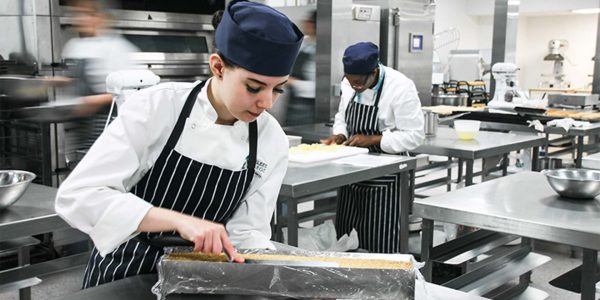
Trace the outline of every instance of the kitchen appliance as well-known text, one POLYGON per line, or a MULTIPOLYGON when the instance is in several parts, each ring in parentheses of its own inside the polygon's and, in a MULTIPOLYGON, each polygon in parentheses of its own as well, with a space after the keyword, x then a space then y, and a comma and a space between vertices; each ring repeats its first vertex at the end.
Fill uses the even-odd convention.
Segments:
POLYGON ((519 69, 515 64, 509 63, 496 63, 492 68, 492 75, 496 81, 495 92, 491 102, 489 103, 508 102, 513 102, 515 95, 518 95, 517 91, 516 82, 516 73, 519 69))
MULTIPOLYGON (((163 81, 194 81, 200 79, 207 79, 210 75, 208 64, 208 57, 212 53, 214 28, 212 27, 212 15, 199 15, 150 11, 112 10, 113 18, 112 27, 113 31, 128 40, 141 51, 129 55, 133 63, 143 66, 161 77, 163 81)), ((74 25, 75 19, 69 9, 63 9, 63 13, 59 19, 63 43, 75 35, 69 28, 74 25)))
POLYGON ((549 53, 544 57, 544 61, 553 61, 553 73, 551 74, 552 80, 546 84, 550 87, 561 88, 568 85, 565 81, 565 75, 563 70, 563 66, 565 57, 563 53, 568 46, 568 41, 564 40, 554 39, 549 41, 548 45, 548 49, 549 53))
POLYGON ((153 86, 159 83, 161 78, 149 70, 124 70, 110 73, 106 79, 107 92, 112 94, 115 102, 118 108, 121 106, 124 101, 126 96, 138 90, 153 86))
POLYGON ((548 106, 555 107, 559 107, 575 109, 593 109, 598 107, 600 103, 599 96, 598 94, 582 94, 564 93, 559 94, 548 94, 548 106))
POLYGON ((464 93, 460 93, 462 94, 436 94, 431 96, 432 106, 440 105, 459 106, 466 106, 468 105, 469 95, 464 93))
POLYGON ((560 195, 564 197, 576 199, 592 199, 600 194, 600 171, 588 169, 557 169, 553 170, 543 170, 542 172, 546 177, 551 187, 560 195))

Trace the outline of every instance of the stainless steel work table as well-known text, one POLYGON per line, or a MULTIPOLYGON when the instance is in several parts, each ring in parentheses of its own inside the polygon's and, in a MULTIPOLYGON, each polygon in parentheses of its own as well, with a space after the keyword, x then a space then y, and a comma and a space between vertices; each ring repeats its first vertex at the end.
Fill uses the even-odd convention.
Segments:
MULTIPOLYGON (((80 291, 70 295, 62 296, 55 300, 78 300, 82 299, 91 300, 153 300, 157 299, 156 295, 151 293, 151 288, 157 281, 157 274, 148 274, 127 278, 88 289, 80 291)), ((448 300, 482 300, 483 298, 471 295, 437 285, 417 280, 415 290, 415 300, 443 299, 448 300)), ((224 300, 235 300, 250 299, 254 300, 269 299, 290 299, 282 297, 269 297, 242 295, 221 295, 199 294, 175 294, 167 296, 167 300, 188 299, 213 300, 221 299, 224 300)))
MULTIPOLYGON (((439 127, 436 135, 427 137, 421 146, 410 152, 453 157, 466 161, 466 170, 465 183, 467 186, 473 184, 473 174, 474 160, 482 158, 485 170, 486 158, 504 155, 505 160, 503 164, 503 175, 506 175, 507 159, 507 154, 510 152, 529 148, 533 148, 532 157, 532 169, 535 170, 539 156, 539 147, 545 144, 545 138, 534 134, 520 134, 480 131, 474 140, 459 140, 455 130, 448 127, 439 127)), ((462 175, 459 167, 459 180, 462 175)))
MULTIPOLYGON (((548 126, 544 126, 544 132, 546 135, 551 134, 555 134, 567 137, 575 137, 576 149, 575 165, 578 169, 582 167, 582 160, 585 149, 584 140, 585 136, 598 136, 600 133, 600 122, 597 123, 592 123, 588 126, 582 127, 573 127, 566 131, 562 127, 548 126)), ((482 121, 482 128, 493 130, 511 131, 511 130, 531 132, 536 132, 533 128, 525 125, 509 124, 494 122, 488 122, 482 121)))
POLYGON ((532 172, 522 172, 444 194, 415 201, 412 213, 423 218, 422 260, 427 262, 424 271, 426 278, 431 274, 430 252, 432 248, 433 226, 434 220, 465 225, 505 233, 569 245, 583 248, 583 257, 581 289, 581 299, 589 300, 594 299, 597 257, 597 253, 600 248, 600 203, 598 199, 585 201, 560 198, 549 186, 543 174, 532 172))
POLYGON ((600 153, 596 153, 582 158, 582 163, 581 167, 591 169, 600 169, 600 153))
POLYGON ((32 183, 27 189, 20 199, 14 204, 6 209, 0 211, 0 241, 2 241, 54 231, 71 227, 65 222, 55 213, 54 206, 54 202, 57 190, 56 188, 46 186, 32 183))
MULTIPOLYGON (((34 239, 30 236, 71 228, 55 212, 53 203, 58 189, 32 183, 18 201, 4 210, 0 210, 0 242, 18 250, 19 267, 0 271, 0 285, 14 283, 16 288, 22 288, 21 292, 29 294, 28 288, 40 281, 34 277, 80 265, 88 258, 88 253, 79 254, 35 264, 29 264, 29 247, 39 242, 33 243, 29 241, 34 239)), ((28 296, 21 294, 26 300, 28 296)))
POLYGON ((400 223, 401 253, 408 253, 408 240, 409 230, 408 215, 412 203, 414 186, 411 181, 412 176, 416 167, 416 158, 395 155, 377 154, 369 154, 369 155, 393 158, 393 160, 377 166, 363 166, 349 165, 329 162, 306 165, 290 164, 282 184, 277 205, 277 218, 276 223, 278 227, 287 224, 288 230, 288 244, 297 246, 298 236, 299 215, 297 209, 297 205, 302 202, 309 201, 319 194, 336 189, 342 186, 367 180, 390 174, 401 173, 400 223), (287 204, 287 211, 284 217, 284 204, 287 204))
POLYGON ((559 134, 565 136, 571 137, 575 137, 576 141, 576 150, 575 165, 578 169, 582 167, 582 160, 585 146, 584 141, 585 136, 592 136, 600 134, 600 123, 593 123, 588 126, 582 127, 572 127, 566 133, 563 128, 550 126, 545 126, 545 133, 552 134, 559 134))

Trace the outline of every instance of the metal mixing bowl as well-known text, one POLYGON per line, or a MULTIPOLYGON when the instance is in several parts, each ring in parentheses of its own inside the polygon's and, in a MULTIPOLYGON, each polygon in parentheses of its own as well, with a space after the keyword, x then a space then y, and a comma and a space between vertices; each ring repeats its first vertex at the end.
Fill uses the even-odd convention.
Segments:
POLYGON ((36 175, 30 172, 17 170, 4 170, 0 172, 0 210, 4 209, 9 206, 15 203, 21 196, 25 191, 32 180, 35 179, 36 175))
POLYGON ((600 194, 600 171, 584 169, 555 169, 541 171, 546 177, 551 187, 560 195, 564 197, 580 199, 591 199, 600 194))

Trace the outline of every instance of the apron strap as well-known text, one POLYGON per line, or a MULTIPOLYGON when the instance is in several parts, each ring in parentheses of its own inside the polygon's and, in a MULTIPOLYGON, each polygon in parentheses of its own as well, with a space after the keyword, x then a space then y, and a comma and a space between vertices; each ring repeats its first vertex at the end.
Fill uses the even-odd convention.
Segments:
POLYGON ((179 116, 176 124, 171 134, 165 147, 165 149, 174 149, 177 143, 184 128, 186 120, 189 116, 193 108, 195 102, 199 93, 204 86, 206 82, 205 80, 194 87, 188 96, 185 103, 179 116))
MULTIPOLYGON (((374 107, 378 107, 379 102, 385 79, 385 74, 384 72, 381 83, 377 91, 377 93, 375 101, 373 105, 374 107)), ((357 92, 355 91, 350 101, 350 102, 354 101, 355 98, 357 94, 357 92)))
POLYGON ((257 152, 257 121, 249 122, 249 156, 247 166, 246 193, 251 182, 253 178, 255 171, 257 152))
MULTIPOLYGON (((169 138, 165 149, 174 149, 184 128, 186 120, 189 116, 192 110, 197 97, 199 93, 204 86, 206 82, 205 80, 194 87, 190 93, 179 116, 176 124, 169 138)), ((247 166, 248 169, 246 181, 246 191, 253 178, 256 164, 257 150, 257 121, 249 122, 249 154, 247 166)))
POLYGON ((385 79, 385 74, 384 72, 381 83, 378 89, 376 99, 374 105, 376 107, 378 107, 379 102, 383 88, 384 83, 385 79))

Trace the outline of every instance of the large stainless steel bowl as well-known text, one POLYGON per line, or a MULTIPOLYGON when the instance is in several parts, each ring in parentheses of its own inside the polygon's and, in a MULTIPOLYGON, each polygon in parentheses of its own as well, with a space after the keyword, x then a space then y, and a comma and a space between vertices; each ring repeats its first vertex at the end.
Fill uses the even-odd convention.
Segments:
POLYGON ((20 198, 27 188, 29 184, 36 176, 35 174, 30 172, 17 170, 4 170, 0 172, 0 210, 4 209, 9 206, 13 204, 20 198))
POLYGON ((600 171, 584 169, 555 169, 541 171, 546 177, 551 187, 560 195, 564 197, 580 199, 591 199, 600 194, 600 171))

